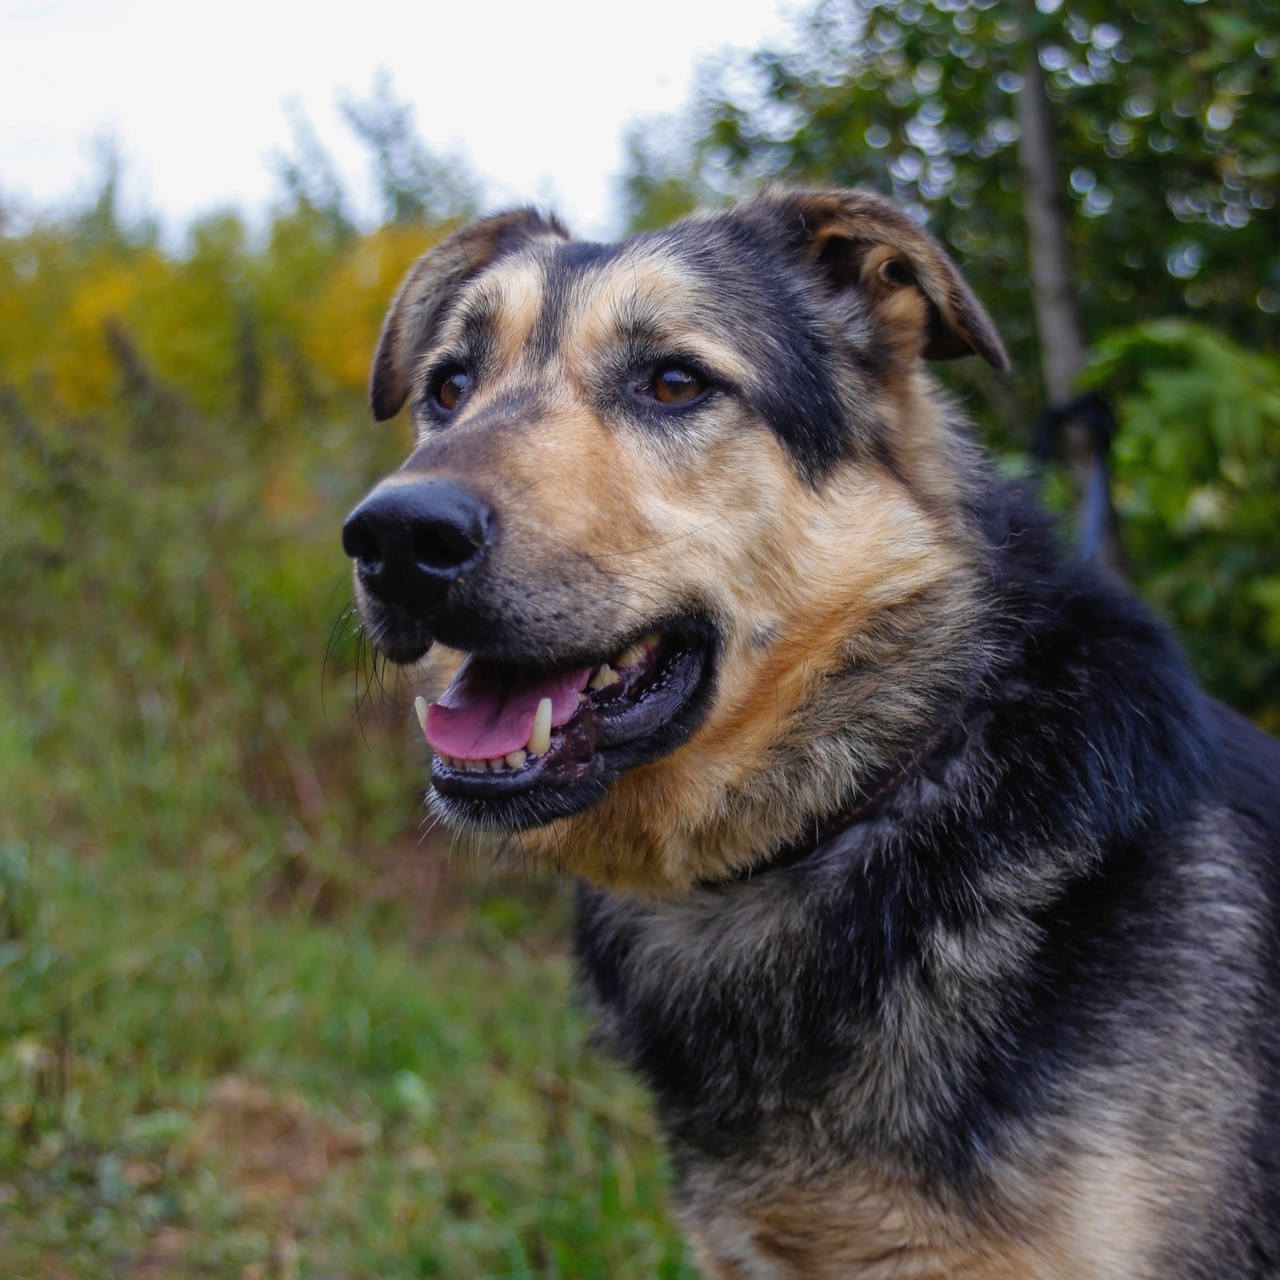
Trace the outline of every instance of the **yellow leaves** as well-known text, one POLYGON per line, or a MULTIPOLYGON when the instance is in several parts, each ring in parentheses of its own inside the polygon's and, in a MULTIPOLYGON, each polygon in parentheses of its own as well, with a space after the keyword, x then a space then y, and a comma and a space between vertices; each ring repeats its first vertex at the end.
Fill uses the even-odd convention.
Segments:
POLYGON ((332 271, 307 318, 301 346, 306 357, 341 385, 354 389, 364 389, 383 316, 398 284, 416 258, 429 249, 440 237, 420 227, 391 225, 356 240, 332 271))
POLYGON ((58 397, 74 414, 86 414, 107 402, 120 375, 106 339, 106 325, 114 321, 127 327, 145 305, 147 295, 164 288, 168 265, 152 250, 124 262, 102 257, 91 260, 77 276, 76 286, 69 296, 65 312, 47 338, 46 367, 58 397))
POLYGON ((236 218, 224 215, 194 229, 191 248, 177 256, 152 245, 85 241, 72 225, 44 224, 21 236, 0 238, 0 381, 79 418, 107 409, 125 384, 119 344, 107 341, 108 325, 125 334, 147 377, 198 409, 219 414, 263 413, 272 419, 314 415, 329 394, 339 394, 338 416, 350 411, 353 392, 362 395, 383 313, 408 267, 440 234, 424 227, 393 226, 340 242, 303 218, 282 219, 265 245, 253 247, 236 218))
POLYGON ((127 324, 138 308, 139 299, 164 286, 170 267, 155 250, 110 251, 102 248, 86 255, 45 227, 28 236, 3 243, 4 257, 22 262, 24 270, 0 273, 0 376, 18 388, 34 392, 40 400, 51 396, 75 414, 88 413, 107 402, 117 376, 105 334, 105 325, 115 318, 127 324))

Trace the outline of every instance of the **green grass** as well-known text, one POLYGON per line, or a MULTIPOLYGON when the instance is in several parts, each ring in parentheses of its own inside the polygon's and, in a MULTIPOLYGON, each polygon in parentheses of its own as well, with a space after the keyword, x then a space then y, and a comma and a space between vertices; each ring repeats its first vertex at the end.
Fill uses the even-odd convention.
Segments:
POLYGON ((316 919, 315 896, 281 884, 276 860, 242 850, 180 868, 148 866, 126 848, 86 860, 51 845, 10 843, 0 856, 0 1270, 5 1276, 692 1277, 670 1218, 664 1170, 644 1101, 635 1087, 585 1042, 589 1022, 574 1005, 566 936, 567 891, 552 881, 475 873, 411 842, 328 921, 316 919))

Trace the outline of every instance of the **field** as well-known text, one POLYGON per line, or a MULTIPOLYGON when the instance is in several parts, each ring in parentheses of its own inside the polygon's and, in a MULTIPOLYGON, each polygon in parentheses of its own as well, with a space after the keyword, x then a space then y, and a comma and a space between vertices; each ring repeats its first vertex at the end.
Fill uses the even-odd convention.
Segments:
POLYGON ((663 1175, 642 1099, 584 1043, 585 1019, 573 1009, 564 938, 565 893, 552 882, 479 876, 407 838, 381 866, 361 866, 357 885, 320 877, 291 883, 265 858, 211 839, 197 864, 138 872, 138 850, 115 848, 88 859, 47 844, 6 846, 3 865, 4 927, 0 997, 5 1011, 0 1140, 0 1272, 14 1277, 165 1276, 690 1276, 669 1224, 663 1175))

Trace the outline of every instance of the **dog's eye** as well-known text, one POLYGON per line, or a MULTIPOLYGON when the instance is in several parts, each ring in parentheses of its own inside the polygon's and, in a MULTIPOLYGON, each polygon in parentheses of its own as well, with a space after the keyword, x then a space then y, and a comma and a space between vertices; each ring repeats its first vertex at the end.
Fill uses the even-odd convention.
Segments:
POLYGON ((657 369, 649 388, 655 399, 666 404, 685 404, 697 398, 706 388, 706 382, 695 373, 681 365, 664 365, 657 369))
POLYGON ((460 368, 454 367, 442 371, 433 382, 432 395, 439 406, 447 412, 454 412, 472 383, 468 374, 460 368))

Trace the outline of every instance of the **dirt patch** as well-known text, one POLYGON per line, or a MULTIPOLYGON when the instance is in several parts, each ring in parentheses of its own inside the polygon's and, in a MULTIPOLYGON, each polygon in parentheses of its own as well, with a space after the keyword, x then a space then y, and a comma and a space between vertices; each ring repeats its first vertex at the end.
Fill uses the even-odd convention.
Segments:
POLYGON ((338 1126, 318 1116, 303 1099, 292 1095, 276 1096, 260 1083, 234 1074, 220 1079, 211 1089, 206 1107, 185 1144, 184 1154, 191 1163, 215 1168, 220 1181, 243 1196, 247 1207, 295 1205, 342 1164, 359 1159, 376 1136, 355 1126, 338 1126))

